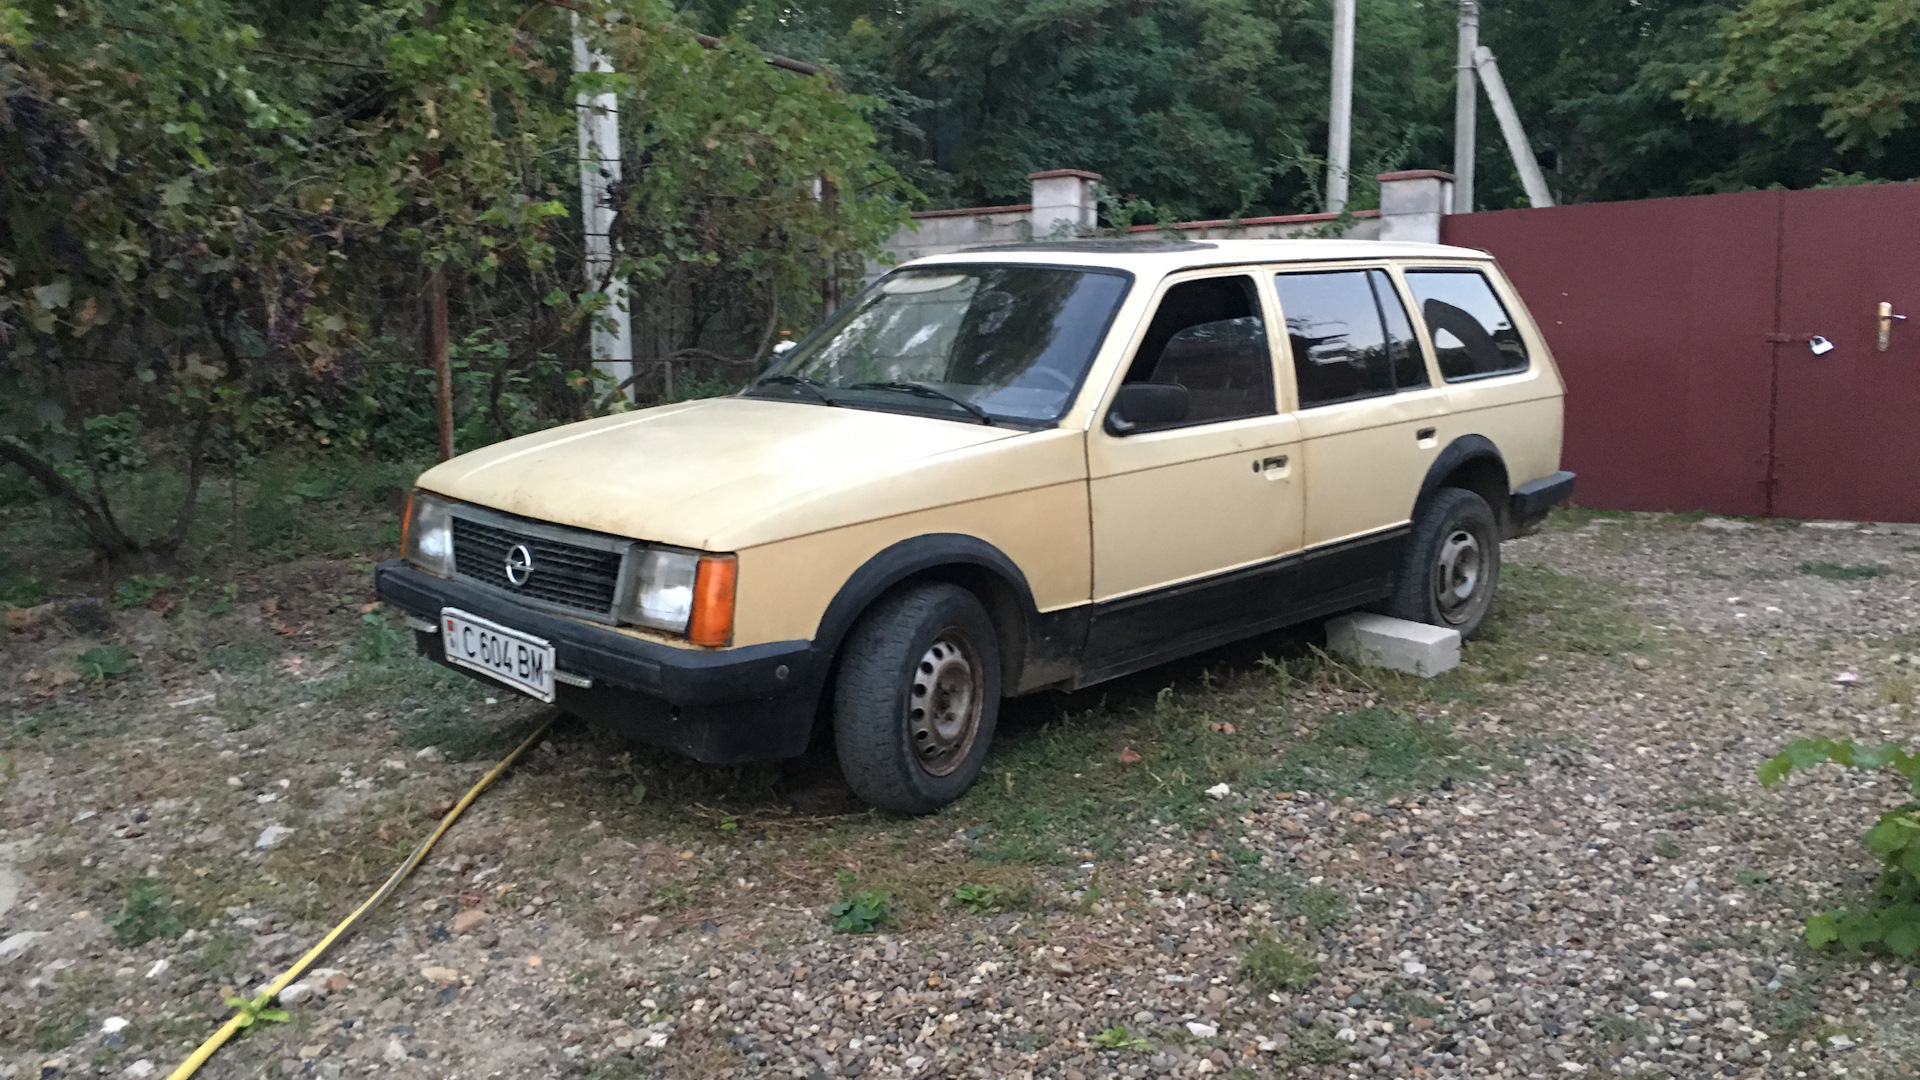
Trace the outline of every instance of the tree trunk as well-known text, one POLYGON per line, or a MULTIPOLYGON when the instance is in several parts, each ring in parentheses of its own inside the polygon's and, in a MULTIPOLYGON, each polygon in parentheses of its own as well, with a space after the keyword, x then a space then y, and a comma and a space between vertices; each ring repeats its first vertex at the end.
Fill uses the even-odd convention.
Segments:
POLYGON ((84 529, 94 550, 110 561, 140 553, 143 547, 123 531, 113 517, 63 476, 48 462, 12 438, 0 438, 0 460, 16 464, 65 507, 84 529))

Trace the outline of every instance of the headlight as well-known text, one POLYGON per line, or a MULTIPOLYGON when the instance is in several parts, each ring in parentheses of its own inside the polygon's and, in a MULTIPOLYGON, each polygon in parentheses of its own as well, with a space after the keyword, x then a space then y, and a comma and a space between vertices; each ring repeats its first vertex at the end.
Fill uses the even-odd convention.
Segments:
POLYGON ((453 541, 451 531, 451 501, 417 488, 410 496, 402 539, 402 558, 416 568, 438 576, 451 578, 454 574, 453 541))
POLYGON ((735 557, 648 548, 630 561, 634 577, 620 621, 686 636, 694 645, 726 646, 732 635, 736 571, 735 557))

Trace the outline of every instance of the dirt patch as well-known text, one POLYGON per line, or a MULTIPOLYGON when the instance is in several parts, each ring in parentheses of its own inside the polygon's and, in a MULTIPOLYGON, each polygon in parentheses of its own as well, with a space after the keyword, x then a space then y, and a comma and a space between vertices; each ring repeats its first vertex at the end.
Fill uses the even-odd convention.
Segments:
MULTIPOLYGON (((1753 780, 1758 763, 1801 734, 1920 741, 1912 690, 1920 675, 1920 536, 1901 530, 1572 514, 1513 546, 1498 616, 1461 669, 1433 683, 1334 664, 1298 636, 1252 642, 1081 694, 1015 703, 977 791, 933 818, 902 822, 853 807, 827 759, 716 769, 661 755, 609 756, 569 721, 475 807, 420 872, 296 994, 287 1023, 260 1021, 201 1075, 591 1076, 1422 1076, 1913 1076, 1914 966, 1805 949, 1799 920, 1862 889, 1872 869, 1856 835, 1899 792, 1871 777, 1816 770, 1768 793, 1753 780)), ((371 601, 365 564, 314 559, 259 572, 211 600, 116 610, 106 629, 43 622, 10 633, 0 785, 0 1076, 163 1075, 227 1014, 226 997, 251 994, 380 880, 453 797, 540 719, 537 705, 422 664, 371 601), (126 651, 118 673, 79 658, 107 646, 126 651)))

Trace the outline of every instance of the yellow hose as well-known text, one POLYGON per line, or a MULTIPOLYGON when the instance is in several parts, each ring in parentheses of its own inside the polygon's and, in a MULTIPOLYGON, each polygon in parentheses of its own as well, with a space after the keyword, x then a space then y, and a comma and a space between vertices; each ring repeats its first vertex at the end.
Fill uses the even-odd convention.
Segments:
MULTIPOLYGON (((260 993, 270 999, 295 980, 360 919, 389 895, 421 862, 440 838, 478 796, 544 736, 555 720, 550 715, 531 735, 480 779, 451 809, 382 886, 260 993)), ((249 1012, 243 1008, 203 1043, 168 1076, 168 1080, 187 1080, 244 1025, 249 1012)))

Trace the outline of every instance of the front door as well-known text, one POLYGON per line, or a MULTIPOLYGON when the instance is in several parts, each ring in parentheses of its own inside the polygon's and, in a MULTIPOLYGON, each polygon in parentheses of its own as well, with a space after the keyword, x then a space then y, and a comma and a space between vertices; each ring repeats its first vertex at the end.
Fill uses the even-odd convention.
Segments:
POLYGON ((1163 284, 1153 317, 1139 335, 1123 381, 1179 384, 1188 390, 1189 414, 1184 421, 1117 435, 1100 426, 1089 433, 1088 451, 1093 539, 1093 594, 1097 606, 1087 649, 1088 677, 1137 666, 1137 662, 1232 639, 1263 614, 1279 614, 1286 599, 1262 573, 1276 559, 1298 549, 1301 536, 1298 421, 1278 409, 1267 294, 1255 274, 1229 270, 1180 275, 1163 284))

